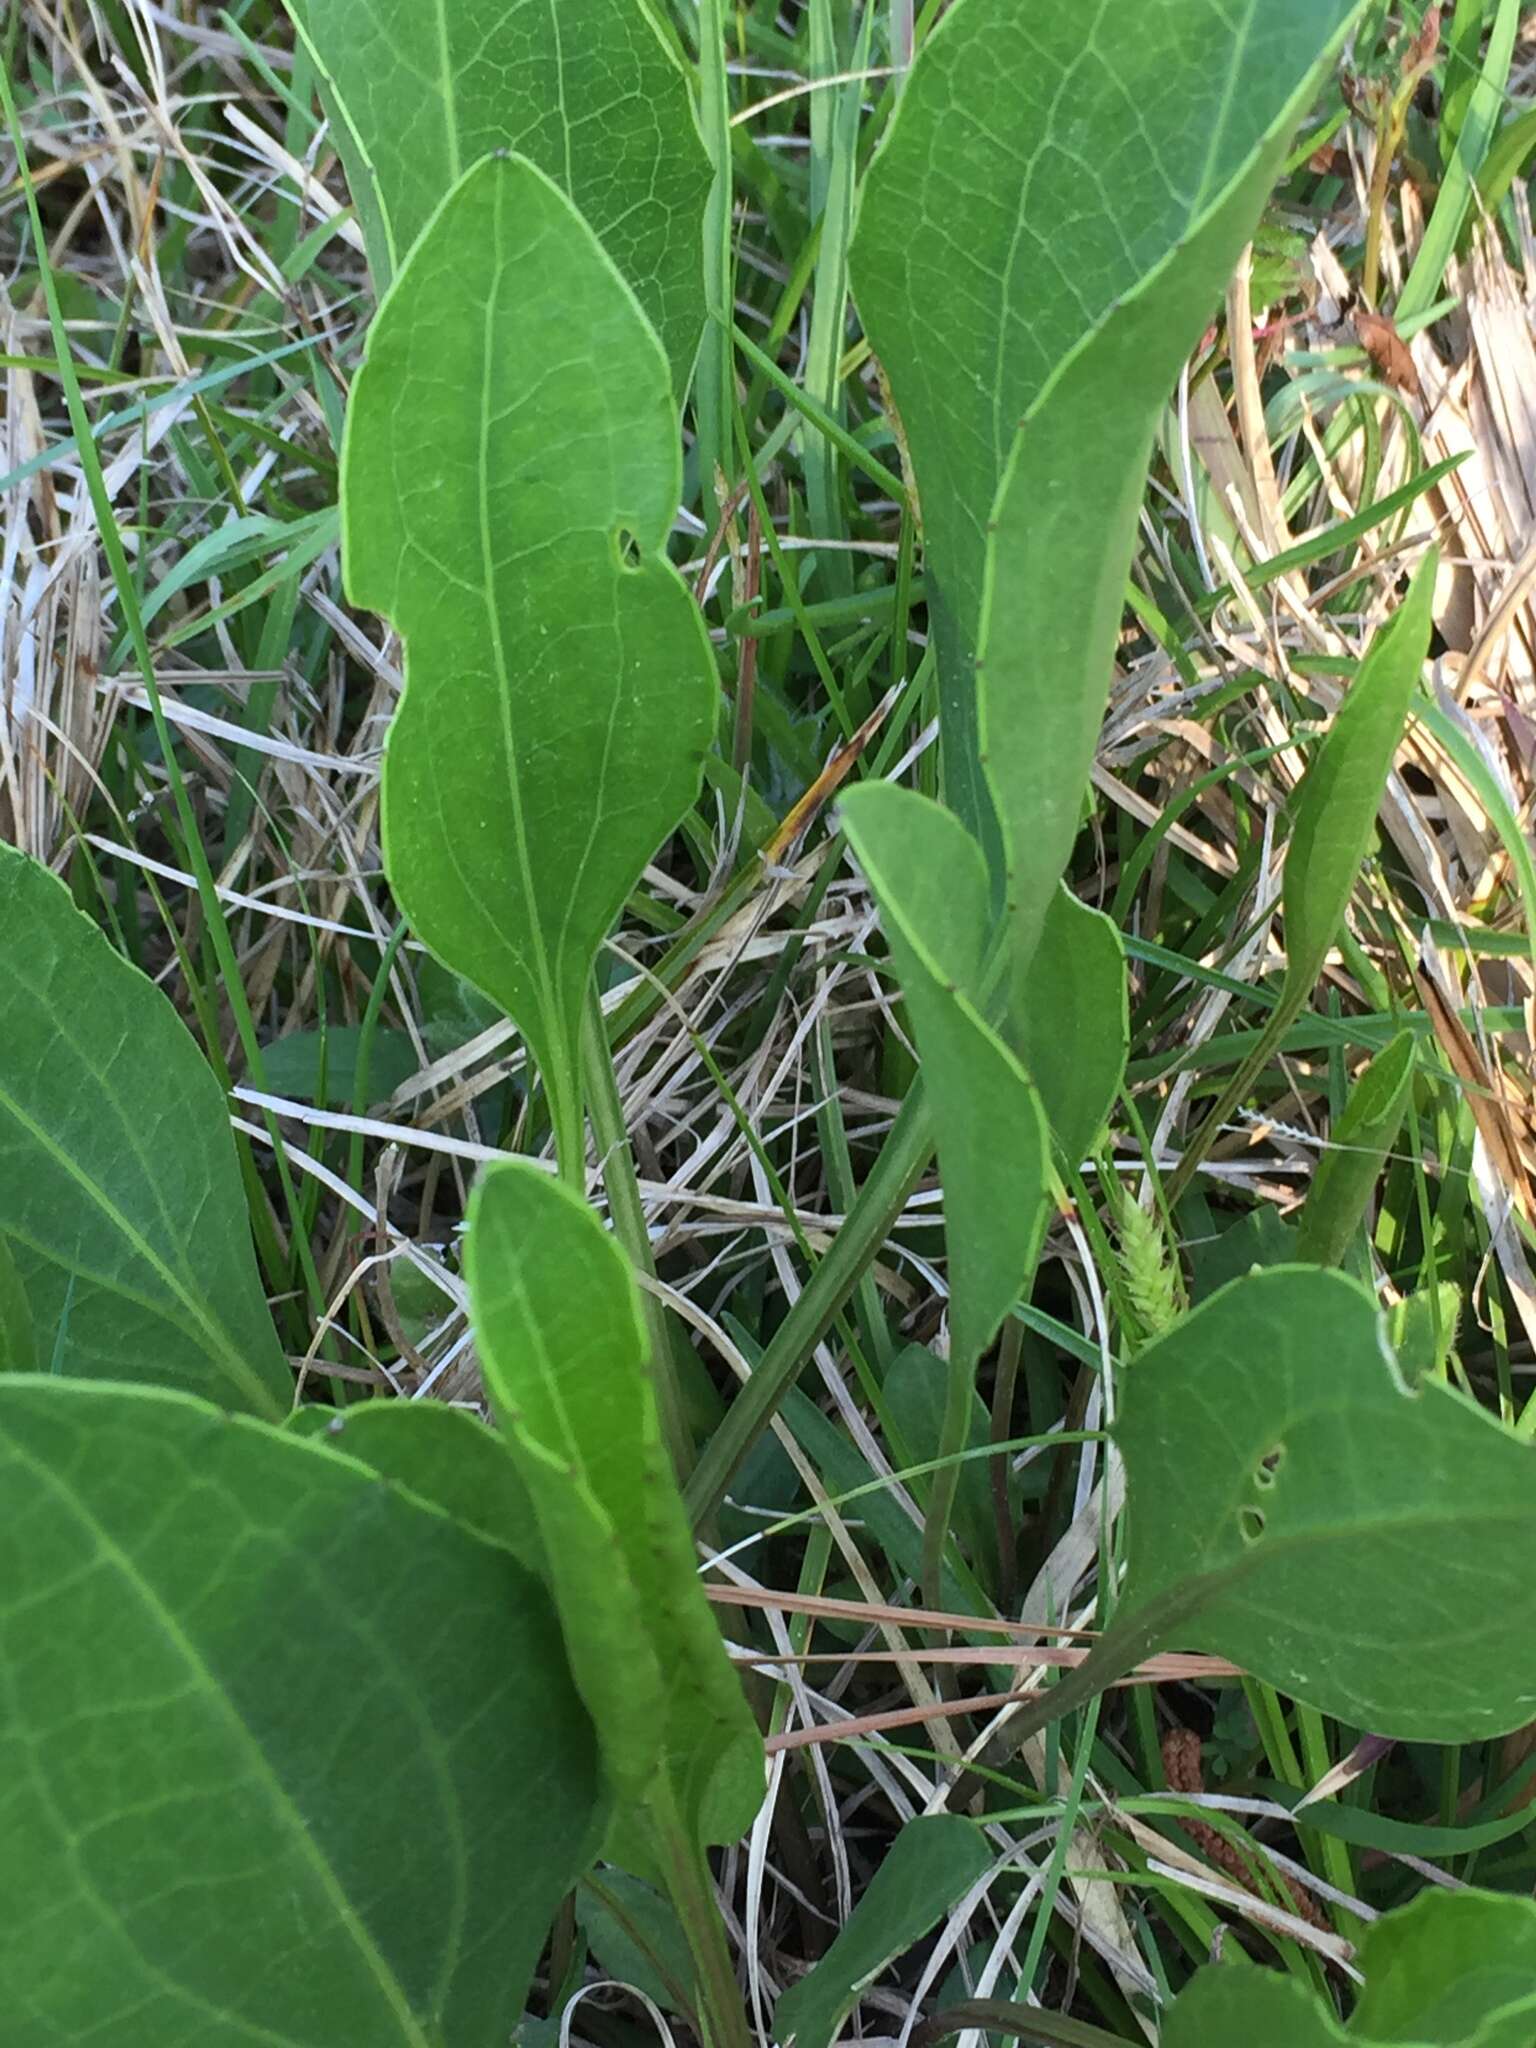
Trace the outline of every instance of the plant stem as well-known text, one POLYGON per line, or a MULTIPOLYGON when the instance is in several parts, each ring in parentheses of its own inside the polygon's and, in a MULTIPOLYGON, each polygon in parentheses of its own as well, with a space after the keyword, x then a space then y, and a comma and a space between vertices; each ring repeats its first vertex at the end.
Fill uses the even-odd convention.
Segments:
POLYGON ((703 259, 707 318, 695 373, 695 401, 701 516, 710 528, 718 515, 717 479, 730 447, 730 422, 734 393, 731 326, 733 299, 731 248, 732 190, 731 141, 722 0, 699 0, 700 126, 715 173, 705 213, 703 259))
MULTIPOLYGON (((589 1112, 615 1236, 641 1275, 658 1278, 601 1006, 594 985, 582 1022, 582 1066, 589 1112)), ((650 1290, 641 1287, 642 1313, 649 1341, 649 1369, 656 1396, 663 1439, 679 1482, 685 1479, 692 1463, 692 1444, 674 1350, 675 1330, 664 1306, 650 1290)))
POLYGON ((674 1793, 663 1770, 651 1797, 657 1846, 669 1896, 684 1931, 697 1974, 697 2014, 706 2048, 752 2048, 745 2012, 704 1851, 695 1843, 677 1810, 674 1793))

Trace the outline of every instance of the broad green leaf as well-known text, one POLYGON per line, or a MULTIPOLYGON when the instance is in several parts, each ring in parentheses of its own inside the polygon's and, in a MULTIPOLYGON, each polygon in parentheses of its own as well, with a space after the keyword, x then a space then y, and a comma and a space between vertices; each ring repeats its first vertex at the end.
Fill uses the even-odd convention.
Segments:
POLYGON ((1351 2038, 1303 1980, 1238 1961, 1201 1969, 1174 2002, 1161 2031, 1161 2048, 1228 2048, 1228 2044, 1241 2044, 1241 2048, 1346 2048, 1351 2038))
POLYGON ((403 909, 427 946, 506 1009, 528 1038, 550 1094, 563 1154, 580 1140, 576 1072, 580 1013, 593 957, 644 864, 698 794, 701 761, 713 733, 717 692, 712 656, 696 606, 664 552, 680 489, 680 440, 663 354, 634 297, 570 203, 530 162, 490 158, 465 177, 433 220, 377 316, 349 411, 342 480, 347 585, 354 602, 389 616, 407 643, 406 689, 387 744, 382 796, 386 866, 403 909))
POLYGON ((1404 1030, 1362 1071, 1331 1131, 1327 1150, 1321 1155, 1305 1204, 1295 1250, 1297 1259, 1324 1266, 1341 1264, 1361 1225, 1385 1157, 1397 1140, 1411 1092, 1415 1060, 1414 1033, 1404 1030))
POLYGON ((679 394, 686 383, 703 325, 702 232, 711 173, 684 73, 642 0, 587 0, 559 9, 548 0, 305 0, 294 7, 345 113, 336 133, 362 219, 377 287, 383 293, 441 201, 466 170, 491 153, 518 152, 560 185, 602 243, 662 339, 679 394))
POLYGON ((1012 1026, 1021 1060, 1038 1089, 1054 1140, 1067 1164, 1076 1169, 1096 1141, 1123 1082, 1129 1043, 1128 999, 1124 948, 1117 928, 1108 917, 1082 903, 1064 884, 1052 892, 1037 948, 1016 988, 1012 1026))
POLYGON ((1298 789, 1294 821, 1286 852, 1282 894, 1287 962, 1281 1008, 1295 996, 1305 1001, 1317 982, 1342 923, 1361 868, 1374 841, 1381 798, 1420 679, 1431 630, 1437 554, 1432 548, 1418 567, 1400 606, 1377 632, 1355 678, 1298 789))
POLYGON ((1414 1386, 1429 1373, 1444 1373, 1455 1343, 1462 1307, 1461 1291, 1454 1282, 1444 1282, 1418 1289, 1390 1307, 1386 1315, 1389 1337, 1399 1368, 1408 1384, 1414 1386))
POLYGON ((578 1196, 527 1162, 512 1161, 486 1172, 473 1197, 465 1261, 483 1373, 507 1444, 534 1507, 576 1677, 597 1725, 616 1783, 637 1799, 663 1774, 696 1840, 727 1843, 747 1830, 762 1799, 762 1743, 699 1582, 692 1540, 662 1445, 636 1286, 622 1252, 578 1196))
POLYGON ((37 1365, 30 1302, 5 1237, 0 1236, 0 1371, 35 1371, 37 1365))
POLYGON ((543 1544, 526 1488, 502 1441, 473 1415, 439 1402, 381 1398, 337 1410, 309 1404, 293 1413, 286 1426, 291 1432, 322 1443, 367 1466, 452 1516, 482 1540, 503 1545, 527 1571, 547 1577, 543 1544))
POLYGON ((1297 1979, 1237 1962, 1200 1970, 1175 2001, 1162 2031, 1163 2048, 1207 2048, 1214 2043, 1241 2042, 1244 2048, 1459 2048, 1528 2048, 1536 2027, 1536 1907, 1529 1898, 1482 1891, 1427 1890, 1407 1906, 1387 1914, 1369 1926, 1355 1958, 1366 1983, 1345 2026, 1311 1989, 1297 1979))
POLYGON ((923 504, 930 606, 938 639, 946 792, 972 830, 993 847, 1000 814, 1022 969, 1070 849, 1108 683, 1133 530, 1156 416, 1257 218, 1319 66, 1356 11, 1355 0, 1247 1, 1235 11, 1220 0, 1055 0, 1025 9, 1014 0, 959 0, 927 39, 865 186, 851 264, 856 299, 899 406, 923 504), (980 650, 987 666, 984 741, 973 666, 980 650))
POLYGON ((117 2048, 483 2048, 512 2034, 555 1906, 594 1853, 603 1820, 597 1753, 544 1588, 507 1555, 344 1456, 173 1392, 18 1376, 0 1382, 0 1612, 5 1632, 6 1706, 0 1740, 5 1852, 0 1858, 0 2006, 8 2048, 102 2039, 117 2048))
POLYGON ((1429 1888, 1406 1907, 1386 1915, 1367 1929, 1356 1960, 1367 1981, 1349 2022, 1349 2033, 1372 2043, 1432 2043, 1441 2048, 1529 2048, 1536 2031, 1536 1903, 1529 1897, 1470 1890, 1455 1893, 1429 1888))
POLYGON ((1182 1643, 1228 1657, 1283 1691, 1353 1725, 1405 1740, 1456 1742, 1503 1734, 1536 1715, 1536 1589, 1523 1561, 1536 1535, 1536 1452, 1458 1392, 1434 1380, 1409 1393, 1392 1364, 1372 1297, 1350 1278, 1314 1268, 1280 1267, 1233 1282, 1143 1353, 1124 1377, 1116 1434, 1128 1470, 1128 1578, 1118 1617, 1177 1609, 1171 1629, 1182 1643))
POLYGON ((5 972, 0 977, 0 1227, 30 1307, 37 1361, 66 1376, 152 1380, 206 1393, 229 1405, 277 1418, 290 1406, 293 1385, 260 1286, 225 1101, 214 1076, 167 998, 115 951, 52 874, 8 847, 0 846, 0 926, 6 938, 5 972))
POLYGON ((774 2038, 786 2048, 828 2048, 863 1991, 898 1957, 931 1930, 991 1866, 992 1855, 982 1830, 959 1815, 934 1815, 907 1822, 885 1854, 845 1925, 812 1971, 780 1997, 774 2015, 774 2038))
MULTIPOLYGON (((934 1116, 944 1191, 950 1301, 949 1382, 939 1456, 952 1461, 965 1449, 978 1362, 1033 1271, 1043 1236, 1049 1169, 1049 1142, 1040 1098, 1017 1059, 984 1019, 990 917, 987 880, 982 850, 956 817, 921 794, 871 781, 845 794, 841 807, 844 830, 880 905, 883 926, 906 998, 934 1116)), ((942 1557, 959 1477, 952 1462, 934 1476, 925 1527, 923 1584, 929 1604, 937 1604, 942 1582, 942 1557)))

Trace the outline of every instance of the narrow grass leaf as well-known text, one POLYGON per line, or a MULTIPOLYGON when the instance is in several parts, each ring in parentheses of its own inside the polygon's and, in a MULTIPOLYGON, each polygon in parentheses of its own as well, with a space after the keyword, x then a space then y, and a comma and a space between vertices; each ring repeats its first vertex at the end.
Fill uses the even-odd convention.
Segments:
POLYGON ((344 561, 352 600, 389 617, 407 641, 406 689, 389 740, 382 787, 386 868, 408 918, 430 948, 507 1010, 530 1040, 551 1097, 563 1157, 579 1144, 578 1047, 581 1009, 593 956, 648 858, 695 798, 717 707, 713 662, 698 611, 664 551, 680 489, 680 441, 664 356, 634 297, 568 200, 531 162, 491 158, 467 175, 432 222, 377 317, 349 413, 343 460, 344 561))
POLYGON ((933 1815, 908 1822, 885 1853, 847 1922, 813 1970, 780 1997, 774 2016, 774 2037, 787 2048, 829 2048, 862 1992, 895 1959, 930 1932, 990 1866, 993 1857, 982 1830, 959 1815, 933 1815))
POLYGON ((679 395, 687 382, 704 321, 701 240, 711 173, 685 75, 643 0, 581 0, 581 6, 560 8, 539 0, 290 0, 346 113, 337 138, 360 209, 377 288, 384 292, 446 193, 485 155, 513 150, 537 164, 570 197, 632 288, 663 342, 679 395))
POLYGON ((1523 1562, 1536 1535, 1536 1453, 1459 1392, 1434 1380, 1410 1393, 1392 1364, 1373 1299, 1353 1279, 1316 1269, 1281 1267, 1233 1282, 1140 1356, 1125 1377, 1116 1432, 1128 1478, 1128 1580, 1116 1627, 1167 1602, 1180 1643, 1230 1658, 1280 1690, 1360 1728, 1408 1740, 1458 1742, 1507 1733, 1536 1714, 1536 1589, 1523 1562))
POLYGON ((7 1706, 0 1746, 7 1851, 0 1859, 0 2001, 9 2048, 98 2039, 129 2048, 196 2040, 210 2048, 481 2048, 512 2033, 555 1906, 597 1849, 604 1817, 597 1752, 544 1587, 509 1556, 344 1456, 172 1392, 16 1376, 0 1381, 0 1605, 6 1633, 7 1706))
POLYGON ((1431 549, 1416 571, 1402 602, 1374 637, 1358 673, 1300 785, 1284 866, 1283 897, 1287 964, 1282 1009, 1291 996, 1310 997, 1342 923, 1362 865, 1373 842, 1381 797, 1423 669, 1431 630, 1437 554, 1431 549))
POLYGON ((113 949, 52 874, 11 848, 0 846, 0 926, 7 938, 7 971, 0 983, 0 1228, 30 1310, 37 1356, 65 1376, 152 1380, 204 1393, 239 1409, 279 1419, 292 1402, 292 1380, 261 1290, 225 1100, 210 1069, 167 998, 113 949))
POLYGON ((926 40, 865 186, 852 254, 852 279, 864 326, 893 386, 922 498, 932 613, 938 638, 946 795, 1000 859, 994 805, 1011 837, 1009 857, 1048 879, 1031 902, 1036 929, 1066 858, 1107 688, 1134 518, 1157 413, 1255 221, 1323 57, 1356 13, 1355 0, 1304 0, 1232 10, 1216 0, 1065 0, 1022 9, 1015 0, 960 0, 926 40), (981 735, 973 664, 985 639, 990 668, 987 738, 981 735), (983 632, 984 589, 995 501, 1003 523, 992 545, 991 630, 983 632), (1043 788, 1049 805, 1037 818, 1029 794, 1043 788))
POLYGON ((1295 1257, 1324 1267, 1341 1264, 1361 1225, 1384 1160, 1397 1139, 1410 1098, 1415 1064, 1415 1041, 1412 1032, 1404 1031, 1362 1071, 1333 1127, 1309 1189, 1296 1242, 1295 1257))
POLYGON ((698 1580, 692 1541, 662 1445, 636 1285, 619 1248, 576 1194, 526 1162, 513 1161, 488 1171, 473 1197, 466 1261, 482 1368, 497 1416, 537 1517, 574 1668, 617 1783, 636 1799, 663 1773, 696 1841, 731 1842, 749 1826, 763 1795, 762 1743, 698 1580))

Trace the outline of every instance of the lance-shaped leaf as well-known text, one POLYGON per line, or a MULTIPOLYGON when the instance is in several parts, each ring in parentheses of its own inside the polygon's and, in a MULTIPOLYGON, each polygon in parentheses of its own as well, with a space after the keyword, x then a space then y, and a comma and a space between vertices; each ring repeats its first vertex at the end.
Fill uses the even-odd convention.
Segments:
POLYGON ((1138 1358, 1124 1379, 1116 1435, 1127 1463, 1129 1577, 1115 1624, 1134 1631, 1141 1613, 1179 1611, 1169 1627, 1180 1641, 1230 1658, 1279 1689, 1353 1725, 1407 1740, 1458 1742, 1502 1734, 1536 1715, 1536 1587, 1524 1562, 1536 1537, 1536 1451, 1458 1392, 1435 1380, 1408 1391, 1391 1360, 1373 1298, 1349 1277, 1293 1266, 1255 1273, 1224 1288, 1138 1358))
POLYGON ((1068 1166, 1077 1167, 1098 1137, 1123 1082, 1129 1043, 1128 1000, 1124 946, 1112 919, 1082 903, 1064 884, 1053 890, 1038 945, 1016 987, 1011 1028, 1024 1065, 1038 1089, 1054 1139, 1068 1166))
POLYGON ((1283 8, 1209 0, 959 1, 927 40, 867 182, 853 254, 853 284, 866 329, 893 385, 922 497, 930 591, 938 639, 946 792, 1006 874, 1022 973, 1069 852, 1106 694, 1134 525, 1156 417, 1255 223, 1323 54, 1342 36, 1357 0, 1290 0, 1283 8), (973 661, 984 659, 986 709, 979 714, 973 661))
POLYGON ((1431 547, 1419 564, 1402 602, 1373 637, 1356 676, 1297 789, 1293 824, 1286 849, 1282 890, 1287 962, 1279 996, 1258 1038, 1212 1106, 1168 1186, 1168 1201, 1176 1202, 1216 1133, 1281 1045, 1290 1026, 1305 1009, 1335 941, 1374 835, 1381 799, 1428 649, 1438 553, 1431 547))
POLYGON ((5 972, 0 977, 0 1225, 29 1314, 37 1363, 63 1375, 152 1380, 214 1395, 226 1403, 276 1419, 290 1406, 293 1384, 262 1294, 224 1095, 168 999, 114 950, 54 876, 16 851, 0 846, 0 926, 6 941, 5 972))
POLYGON ((1410 1098, 1415 1061, 1413 1032, 1403 1031, 1362 1071, 1331 1131, 1328 1148, 1319 1160, 1306 1200, 1296 1246, 1296 1258, 1325 1266, 1340 1265, 1359 1229, 1385 1157, 1397 1139, 1410 1098))
MULTIPOLYGON (((990 922, 986 869, 980 848, 956 817, 925 797, 891 784, 872 782, 846 793, 841 808, 846 834, 880 904, 882 923, 908 1005, 933 1110, 944 1189, 950 1299, 950 1372, 940 1456, 954 1460, 965 1448, 977 1363, 1032 1273, 1043 1235, 1050 1145, 1039 1097, 1016 1057, 984 1020, 983 1008, 990 922)), ((937 1604, 941 1556, 958 1478, 952 1463, 935 1474, 927 1519, 924 1578, 931 1604, 937 1604)))
POLYGON ((544 1587, 510 1557, 347 1457, 168 1391, 15 1376, 0 1381, 0 1622, 5 1638, 6 1706, 0 1733, 0 2007, 13 2048, 99 2039, 120 2047, 479 2048, 511 2036, 555 1906, 597 1849, 605 1816, 597 1752, 544 1587))
POLYGON ((549 0, 290 0, 341 108, 336 132, 380 293, 388 286, 444 194, 482 157, 514 150, 538 165, 573 201, 634 291, 664 344, 679 393, 686 383, 703 324, 702 231, 711 175, 686 76, 643 0, 583 0, 577 7, 558 7, 549 0))
POLYGON ((466 1259, 476 1336, 487 1389, 537 1519, 573 1666, 618 1786, 641 1800, 661 1772, 695 1841, 731 1842, 750 1826, 764 1791, 761 1739, 698 1580, 691 1536, 661 1439, 637 1290, 623 1253, 579 1197, 527 1162, 512 1161, 488 1171, 473 1195, 466 1259))
POLYGON ((526 1035, 542 1069, 564 1151, 576 1145, 579 1016, 594 954, 645 863, 696 796, 717 700, 713 661, 697 608, 663 552, 680 490, 680 441, 664 356, 633 295, 569 202, 535 165, 491 158, 465 176, 426 231, 377 317, 352 398, 342 466, 347 589, 356 603, 388 615, 407 642, 406 690, 389 738, 382 786, 386 868, 408 918, 433 951, 507 1010, 526 1035))
POLYGON ((863 1991, 903 1952, 923 1938, 988 1870, 994 1857, 979 1827, 959 1815, 941 1814, 911 1820, 901 1829, 847 1921, 811 1972, 780 1996, 774 2015, 774 2037, 788 2048, 828 2048, 863 1991))

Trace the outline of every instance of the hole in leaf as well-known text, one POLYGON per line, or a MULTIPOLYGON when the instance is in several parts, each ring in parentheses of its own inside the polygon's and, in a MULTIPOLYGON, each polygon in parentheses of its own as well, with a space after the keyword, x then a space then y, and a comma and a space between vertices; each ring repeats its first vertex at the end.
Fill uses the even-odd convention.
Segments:
POLYGON ((1245 1543, 1254 1543, 1263 1535, 1267 1520, 1261 1509, 1248 1504, 1238 1511, 1238 1519, 1240 1532, 1245 1543))
POLYGON ((634 533, 622 525, 614 530, 613 541, 616 558, 621 569, 630 572, 637 571, 641 566, 643 558, 640 546, 634 533))
POLYGON ((1262 1488, 1271 1487, 1285 1455, 1285 1447, 1283 1443, 1274 1446, 1261 1458, 1254 1474, 1255 1484, 1262 1488))

